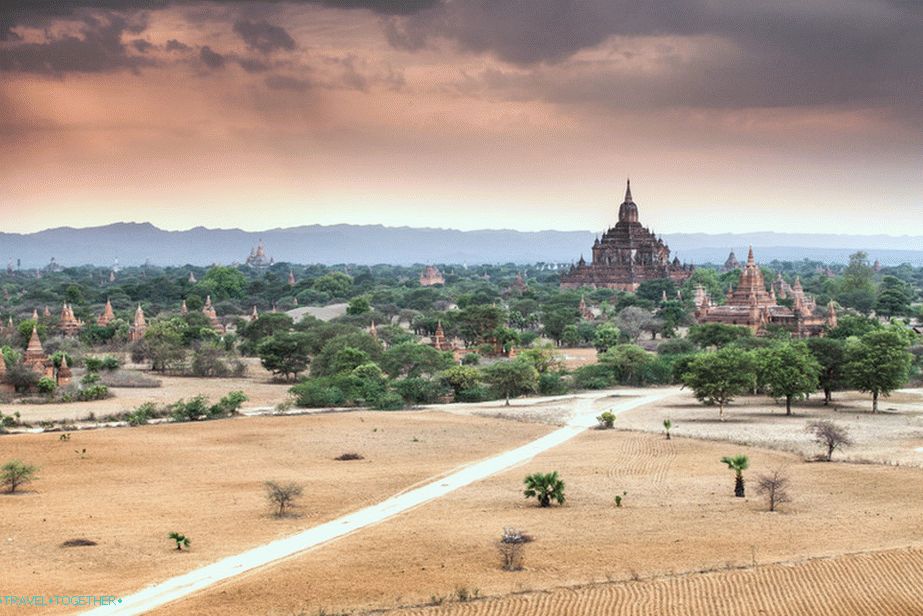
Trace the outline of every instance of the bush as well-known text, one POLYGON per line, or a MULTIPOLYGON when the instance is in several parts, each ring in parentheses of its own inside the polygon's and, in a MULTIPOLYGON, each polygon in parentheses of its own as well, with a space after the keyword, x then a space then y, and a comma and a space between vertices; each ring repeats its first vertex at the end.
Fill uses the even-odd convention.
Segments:
POLYGON ((178 422, 195 421, 207 416, 209 411, 206 398, 203 394, 186 401, 181 399, 171 406, 171 416, 173 420, 178 422))
POLYGON ((491 389, 483 385, 479 384, 468 388, 460 390, 456 395, 456 401, 461 402, 481 402, 489 400, 493 398, 491 389))
POLYGON ((481 357, 477 352, 466 353, 462 358, 462 365, 469 366, 477 365, 480 363, 481 357))
POLYGON ((374 408, 378 410, 398 410, 403 409, 405 405, 403 396, 393 391, 389 391, 385 393, 374 402, 374 408))
POLYGON ((605 411, 596 418, 598 425, 599 429, 611 429, 614 427, 614 423, 616 419, 616 415, 610 411, 605 411))
POLYGON ((77 393, 77 399, 81 401, 89 401, 100 400, 108 398, 110 395, 109 388, 105 385, 100 383, 96 383, 88 386, 82 386, 77 393))
POLYGON ((11 460, 4 464, 0 469, 0 485, 4 486, 7 493, 13 494, 20 487, 29 483, 34 479, 38 469, 35 466, 26 464, 19 460, 11 460))
POLYGON ((244 403, 249 399, 242 391, 235 390, 222 397, 219 402, 209 407, 208 412, 209 418, 222 417, 232 415, 238 412, 244 403))
POLYGON ((617 382, 616 375, 611 365, 600 363, 578 367, 574 372, 574 384, 577 389, 603 389, 614 386, 617 382))
POLYGON ((426 404, 430 404, 438 402, 440 397, 446 395, 447 390, 438 380, 429 380, 418 377, 409 377, 394 382, 394 388, 408 405, 426 404))
POLYGON ((47 376, 42 376, 38 381, 36 386, 39 392, 43 394, 51 394, 56 390, 57 386, 56 382, 51 378, 47 376))
POLYGON ((152 402, 146 402, 139 406, 127 415, 126 419, 130 426, 137 426, 146 424, 151 419, 157 416, 157 406, 152 402))
POLYGON ((524 545, 532 541, 532 537, 519 529, 511 528, 504 528, 497 545, 501 560, 502 568, 507 571, 517 571, 522 569, 524 553, 524 545))
POLYGON ((341 388, 336 385, 332 377, 320 377, 306 380, 292 387, 289 391, 295 396, 295 404, 300 407, 315 408, 343 406, 347 401, 347 397, 341 388))
POLYGON ((570 389, 570 385, 564 374, 559 372, 548 372, 550 373, 541 374, 539 378, 539 392, 544 395, 559 395, 567 393, 570 389))
POLYGON ((265 485, 267 492, 267 499, 274 509, 274 516, 280 518, 285 516, 286 509, 294 506, 294 501, 304 493, 302 487, 294 483, 281 484, 273 481, 266 481, 265 485))
POLYGON ((348 461, 363 460, 364 456, 360 454, 352 452, 347 452, 349 453, 344 453, 334 458, 334 460, 339 461, 348 461))

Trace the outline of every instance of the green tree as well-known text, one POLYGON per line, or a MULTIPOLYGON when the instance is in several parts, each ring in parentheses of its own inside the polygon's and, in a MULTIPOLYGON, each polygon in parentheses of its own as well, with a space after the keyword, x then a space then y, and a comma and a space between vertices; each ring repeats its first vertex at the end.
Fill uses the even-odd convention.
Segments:
POLYGON ((26 464, 19 460, 13 460, 6 462, 0 469, 0 485, 4 486, 6 492, 10 494, 14 493, 22 486, 32 482, 35 478, 38 469, 35 466, 26 464))
POLYGON ((204 292, 210 295, 213 301, 221 301, 229 299, 239 299, 243 297, 247 286, 247 280, 243 273, 232 267, 220 266, 211 267, 199 283, 204 292))
POLYGON ((362 315, 371 312, 372 308, 369 299, 364 296, 359 296, 351 299, 347 307, 347 314, 352 315, 362 315))
POLYGON ((888 275, 884 277, 879 288, 875 309, 880 314, 889 317, 906 315, 910 313, 913 294, 912 288, 908 284, 896 277, 888 275))
POLYGON ((537 391, 539 379, 538 371, 529 363, 519 359, 509 361, 501 361, 493 364, 484 369, 485 380, 494 387, 505 400, 508 406, 510 402, 510 397, 537 391))
POLYGON ((347 274, 340 272, 331 272, 316 279, 312 285, 315 290, 328 294, 331 298, 345 298, 351 293, 353 284, 352 278, 347 274))
POLYGON ((610 348, 616 346, 619 342, 621 332, 617 327, 609 323, 605 323, 597 327, 593 341, 593 344, 598 353, 604 353, 610 348))
POLYGON ((529 363, 542 375, 552 371, 557 371, 561 369, 563 365, 561 357, 554 347, 549 343, 529 348, 523 351, 519 354, 519 358, 529 363))
POLYGON ((655 360, 655 356, 637 345, 629 344, 618 344, 598 356, 599 364, 610 368, 620 384, 642 385, 643 376, 647 367, 655 360))
POLYGON ((376 362, 380 360, 382 355, 382 347, 379 341, 366 332, 353 329, 348 333, 337 335, 324 342, 320 351, 314 356, 311 367, 311 374, 315 376, 327 376, 337 374, 344 364, 336 362, 339 351, 348 347, 365 353, 368 361, 376 362))
POLYGON ((190 539, 183 534, 175 531, 168 534, 168 538, 174 541, 176 546, 176 551, 181 551, 185 548, 188 549, 191 543, 190 539))
POLYGON ((792 400, 796 398, 801 399, 816 391, 818 386, 818 376, 822 368, 803 342, 782 342, 757 352, 757 361, 760 380, 770 397, 786 400, 786 415, 792 415, 792 400))
POLYGON ((268 312, 259 315, 257 319, 249 323, 240 330, 240 335, 246 340, 253 345, 257 344, 262 340, 280 332, 288 332, 293 326, 293 319, 288 315, 284 313, 277 313, 268 312))
POLYGON ((149 360, 154 371, 165 371, 176 368, 185 362, 186 351, 184 347, 185 337, 188 331, 188 326, 185 320, 179 317, 173 317, 166 319, 157 319, 150 323, 139 346, 142 358, 149 360))
POLYGON ((703 353, 693 357, 682 377, 683 385, 692 389, 697 399, 706 404, 719 406, 719 417, 723 418, 723 408, 737 396, 749 390, 755 382, 755 368, 753 360, 749 353, 733 347, 728 347, 713 352, 703 353))
POLYGON ((872 396, 872 412, 878 412, 879 395, 889 396, 890 392, 904 385, 908 381, 913 358, 909 350, 909 343, 906 335, 895 326, 869 332, 857 339, 849 339, 846 349, 847 362, 845 370, 849 384, 862 392, 870 392, 872 396))
POLYGON ((451 366, 453 362, 451 354, 440 351, 430 346, 412 342, 405 342, 391 347, 384 352, 380 362, 382 368, 391 378, 406 377, 415 377, 434 374, 451 366))
POLYGON ((480 382, 480 371, 476 368, 468 366, 454 366, 442 371, 439 376, 443 383, 452 388, 457 396, 460 392, 474 388, 480 382))
POLYGON ((276 375, 279 375, 286 379, 296 376, 307 369, 309 362, 309 338, 305 333, 280 331, 265 339, 257 347, 257 352, 264 368, 276 375))
POLYGON ((824 404, 828 405, 832 400, 832 391, 842 388, 845 384, 846 346, 845 340, 828 336, 808 338, 807 344, 812 354, 819 364, 821 369, 819 375, 819 384, 824 392, 824 404))
POLYGON ((549 507, 552 501, 556 501, 558 504, 563 505, 565 501, 565 496, 564 492, 565 486, 564 482, 559 478, 557 471, 549 473, 535 473, 527 476, 524 480, 525 489, 523 494, 527 498, 536 498, 541 508, 549 507))
POLYGON ((747 456, 742 454, 734 456, 726 456, 721 458, 721 462, 727 465, 729 469, 735 471, 735 487, 734 491, 736 497, 745 497, 745 484, 743 476, 743 471, 748 469, 749 465, 749 460, 747 456))
POLYGON ((688 340, 694 344, 702 348, 713 348, 720 349, 741 339, 751 337, 752 333, 750 329, 742 326, 728 325, 721 323, 706 323, 692 326, 689 330, 688 336, 688 340))

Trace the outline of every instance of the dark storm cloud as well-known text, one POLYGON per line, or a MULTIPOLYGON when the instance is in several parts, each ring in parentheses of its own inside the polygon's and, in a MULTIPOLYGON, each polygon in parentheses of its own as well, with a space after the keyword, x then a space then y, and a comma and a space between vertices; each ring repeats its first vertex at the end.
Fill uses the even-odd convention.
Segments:
POLYGON ((165 49, 168 51, 188 51, 191 47, 179 41, 176 39, 171 39, 166 42, 165 49))
POLYGON ((200 49, 200 58, 205 65, 212 69, 219 69, 224 67, 226 62, 225 56, 212 50, 207 44, 200 49))
POLYGON ((136 33, 143 31, 143 25, 116 14, 96 15, 86 14, 81 19, 80 36, 69 34, 40 43, 18 43, 0 47, 0 69, 11 71, 56 74, 71 72, 101 72, 127 68, 132 69, 151 64, 151 60, 129 54, 127 48, 121 41, 122 33, 136 33))
POLYGON ((294 40, 284 28, 262 21, 239 20, 234 23, 233 28, 250 49, 266 53, 278 50, 293 50, 296 46, 294 40))
POLYGON ((653 97, 660 104, 765 105, 883 102, 919 108, 919 92, 923 87, 923 2, 906 0, 770 2, 750 3, 733 0, 662 0, 651 4, 626 0, 533 0, 526 6, 518 2, 446 2, 405 17, 390 18, 385 31, 392 45, 414 51, 440 38, 455 42, 462 51, 489 54, 534 73, 515 77, 521 82, 532 81, 538 95, 554 98, 571 96, 568 92, 541 90, 552 73, 539 70, 544 66, 567 63, 578 51, 593 48, 613 36, 626 37, 615 45, 627 58, 638 52, 632 46, 633 37, 700 37, 724 44, 693 60, 664 57, 662 66, 673 78, 669 83, 651 79, 655 91, 629 92, 627 86, 645 88, 648 80, 628 74, 622 86, 601 74, 603 84, 569 80, 574 99, 582 93, 612 102, 648 104, 653 97))

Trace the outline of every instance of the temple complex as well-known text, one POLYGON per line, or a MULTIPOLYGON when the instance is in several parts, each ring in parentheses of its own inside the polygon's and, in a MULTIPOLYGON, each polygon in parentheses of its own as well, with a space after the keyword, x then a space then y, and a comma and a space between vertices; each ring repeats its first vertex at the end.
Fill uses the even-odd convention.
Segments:
POLYGON ((246 265, 256 268, 265 268, 271 266, 274 262, 273 258, 267 257, 264 246, 263 241, 259 240, 258 245, 252 249, 246 260, 246 265))
POLYGON ((680 284, 692 275, 693 267, 680 263, 678 258, 670 259, 670 250, 664 242, 639 222, 638 206, 633 202, 629 181, 626 189, 625 198, 619 209, 617 224, 605 232, 601 239, 597 238, 592 248, 592 263, 587 263, 583 257, 561 277, 561 288, 576 288, 584 286, 632 291, 636 290, 642 281, 668 278, 680 284))
POLYGON ((146 332, 146 322, 143 310, 140 304, 139 304, 136 310, 132 324, 129 329, 129 340, 132 342, 137 342, 143 339, 146 332))
POLYGON ((113 309, 110 301, 107 297, 107 299, 104 310, 97 319, 97 325, 104 327, 108 325, 115 317, 113 309))
POLYGON ((34 372, 43 376, 48 376, 53 378, 54 372, 53 364, 48 358, 45 353, 36 328, 35 326, 32 333, 22 360, 23 365, 27 367, 34 372))
POLYGON ((444 277, 440 271, 434 265, 427 265, 419 277, 419 282, 421 286, 427 286, 444 285, 445 281, 444 277))
POLYGON ((224 331, 211 300, 210 295, 207 295, 205 304, 202 309, 202 312, 209 321, 212 328, 219 331, 224 331))
POLYGON ((434 334, 431 339, 431 346, 440 351, 453 351, 454 347, 446 338, 441 321, 437 322, 437 327, 434 334))
POLYGON ((734 251, 732 250, 729 255, 723 266, 721 271, 726 272, 732 271, 740 268, 740 264, 736 257, 734 251))
POLYGON ((729 291, 724 305, 715 305, 701 287, 696 287, 696 320, 700 323, 721 323, 748 327, 756 334, 764 333, 768 326, 780 326, 798 337, 822 335, 825 327, 835 327, 836 317, 835 308, 830 304, 826 318, 816 314, 816 302, 804 293, 799 278, 792 286, 783 289, 795 300, 792 308, 777 304, 777 292, 774 287, 768 292, 762 271, 756 263, 751 247, 737 286, 729 291))
POLYGON ((59 326, 64 336, 74 336, 78 334, 83 327, 84 323, 76 318, 71 305, 65 303, 62 308, 59 326))

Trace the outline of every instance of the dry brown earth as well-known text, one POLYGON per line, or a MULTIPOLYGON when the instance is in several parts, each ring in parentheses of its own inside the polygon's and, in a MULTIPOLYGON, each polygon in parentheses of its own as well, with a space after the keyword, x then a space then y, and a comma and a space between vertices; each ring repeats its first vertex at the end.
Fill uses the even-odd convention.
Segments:
POLYGON ((550 431, 551 426, 431 412, 358 412, 289 417, 242 417, 226 420, 75 432, 69 441, 60 441, 57 433, 1 436, 0 461, 18 458, 40 467, 38 480, 23 494, 0 494, 0 566, 4 594, 122 594, 368 505, 458 466, 519 445, 550 431), (264 480, 296 481, 305 486, 301 516, 279 520, 270 517, 264 494, 264 480), (192 550, 181 554, 171 550, 167 534, 175 529, 192 539, 192 550), (99 542, 96 547, 60 548, 62 541, 83 537, 99 542), (332 458, 351 450, 366 456, 362 461, 338 462, 332 458))
MULTIPOLYGON (((806 463, 798 456, 784 452, 682 438, 666 441, 659 435, 622 431, 590 431, 521 467, 473 485, 375 527, 236 580, 232 580, 157 612, 161 614, 313 614, 379 609, 418 604, 452 595, 459 589, 490 596, 600 582, 675 575, 707 569, 747 566, 923 544, 923 504, 918 497, 923 469, 869 465, 806 463), (567 484, 567 506, 541 510, 521 497, 521 481, 526 472, 558 470, 567 484), (752 494, 755 474, 783 466, 793 479, 792 502, 780 513, 767 513, 763 500, 752 494), (524 572, 501 572, 494 543, 504 525, 525 528, 537 538, 527 548, 524 572), (750 497, 738 500, 732 496, 733 475, 719 460, 721 456, 745 452, 751 457, 750 497), (628 491, 623 509, 614 507, 613 495, 628 491)), ((514 598, 484 613, 493 614, 531 613, 514 598)), ((814 601, 810 587, 795 588, 791 601, 814 601)), ((842 595, 845 606, 856 593, 855 588, 842 595)), ((554 613, 584 613, 567 607, 554 613)), ((887 574, 898 579, 900 568, 887 574)))

